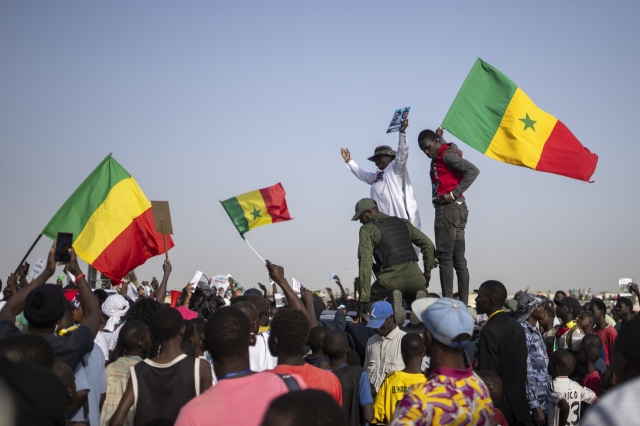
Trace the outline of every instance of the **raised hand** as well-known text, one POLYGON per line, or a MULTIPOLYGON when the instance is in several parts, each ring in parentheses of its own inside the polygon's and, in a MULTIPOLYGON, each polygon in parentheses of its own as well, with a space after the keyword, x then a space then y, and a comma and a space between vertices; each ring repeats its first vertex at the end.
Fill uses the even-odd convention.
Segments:
POLYGON ((170 261, 166 260, 165 260, 163 264, 163 271, 165 275, 171 274, 172 268, 170 261))
MULTIPOLYGON (((78 262, 77 257, 73 248, 69 248, 68 253, 69 251, 70 259, 67 266, 69 270, 70 273, 75 276, 82 274, 82 272, 79 266, 78 262)), ((47 266, 48 267, 49 266, 49 262, 48 261, 47 266)), ((55 266, 54 269, 55 271, 55 266)))
POLYGON ((341 154, 345 162, 349 162, 351 159, 349 150, 345 148, 341 148, 341 154))
POLYGON ((333 297, 333 290, 329 287, 324 288, 326 289, 327 293, 330 297, 333 297))
POLYGON ((436 131, 436 135, 439 139, 442 138, 443 134, 443 129, 440 125, 436 131))
POLYGON ((268 260, 266 260, 266 265, 269 275, 272 280, 278 284, 285 280, 284 269, 282 266, 277 265, 273 264, 268 260))
POLYGON ((401 125, 400 132, 404 134, 406 129, 407 128, 409 123, 408 119, 405 119, 402 123, 401 125))

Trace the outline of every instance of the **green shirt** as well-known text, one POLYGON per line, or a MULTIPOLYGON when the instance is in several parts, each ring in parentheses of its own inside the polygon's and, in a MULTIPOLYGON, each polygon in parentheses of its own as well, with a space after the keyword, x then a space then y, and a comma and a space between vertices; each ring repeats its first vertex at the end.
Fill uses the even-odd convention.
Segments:
MULTIPOLYGON (((366 223, 360 228, 358 254, 359 262, 360 296, 360 300, 368 302, 371 288, 371 279, 373 263, 373 254, 375 246, 380 242, 381 237, 381 233, 378 227, 372 223, 366 223)), ((434 243, 422 232, 405 219, 400 219, 403 220, 409 229, 412 244, 420 248, 423 258, 425 271, 436 268, 435 253, 434 243)), ((385 268, 376 275, 376 280, 392 280, 395 278, 404 278, 414 276, 422 273, 416 261, 412 261, 385 268)), ((372 217, 378 219, 388 218, 389 216, 383 213, 379 212, 372 217)))

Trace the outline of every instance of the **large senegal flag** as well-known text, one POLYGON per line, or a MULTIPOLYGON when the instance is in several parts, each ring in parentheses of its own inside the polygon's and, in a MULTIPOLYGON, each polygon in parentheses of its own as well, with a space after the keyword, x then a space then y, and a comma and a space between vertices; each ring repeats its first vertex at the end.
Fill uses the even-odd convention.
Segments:
MULTIPOLYGON (((52 239, 56 238, 58 232, 72 232, 74 239, 73 245, 77 256, 113 280, 119 281, 128 273, 151 257, 164 253, 162 234, 156 231, 151 204, 131 175, 109 154, 75 191, 45 227, 42 233, 52 239)), ((166 238, 167 250, 175 245, 168 234, 166 238)))
POLYGON ((239 232, 243 238, 245 233, 257 227, 264 225, 291 220, 285 197, 286 193, 281 184, 278 183, 272 186, 242 194, 224 201, 221 201, 222 205, 239 232))
POLYGON ((442 126, 451 133, 475 149, 496 160, 537 170, 561 175, 585 181, 589 181, 596 168, 598 157, 585 148, 564 124, 556 118, 536 106, 524 91, 498 70, 480 59, 478 59, 467 77, 448 112, 442 126))

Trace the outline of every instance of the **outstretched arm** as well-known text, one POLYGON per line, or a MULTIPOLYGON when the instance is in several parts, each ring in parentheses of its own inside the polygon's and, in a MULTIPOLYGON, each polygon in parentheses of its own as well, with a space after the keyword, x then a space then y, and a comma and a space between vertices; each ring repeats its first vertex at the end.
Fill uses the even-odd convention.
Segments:
POLYGON ((351 159, 349 149, 341 149, 341 154, 343 158, 347 164, 347 168, 351 170, 357 178, 370 185, 375 181, 376 173, 374 172, 368 172, 363 170, 351 159))
POLYGON ((168 260, 164 260, 163 269, 164 273, 162 281, 156 293, 156 301, 163 305, 166 296, 166 292, 168 281, 169 276, 172 270, 172 266, 168 260))
POLYGON ((93 293, 86 280, 77 262, 77 257, 73 248, 69 248, 70 260, 68 266, 69 270, 76 278, 76 283, 84 316, 84 317, 79 324, 88 326, 91 330, 95 339, 102 320, 102 313, 97 298, 93 293), (77 277, 81 276, 79 280, 77 277))
MULTIPOLYGON (((32 291, 43 284, 54 274, 56 266, 55 257, 55 240, 52 247, 50 250, 46 265, 38 277, 33 280, 30 284, 25 286, 19 291, 14 293, 0 312, 0 320, 9 320, 13 322, 18 314, 23 311, 27 296, 32 291)), ((14 280, 16 275, 11 275, 14 280)))
POLYGON ((281 266, 273 264, 267 259, 266 265, 270 278, 281 288, 286 299, 290 307, 301 311, 306 314, 306 309, 302 302, 297 296, 289 284, 284 275, 284 270, 281 266))
POLYGON ((408 119, 404 121, 399 133, 399 140, 396 157, 392 164, 397 175, 403 175, 406 171, 406 166, 408 158, 409 147, 406 141, 406 135, 405 131, 408 124, 408 119))

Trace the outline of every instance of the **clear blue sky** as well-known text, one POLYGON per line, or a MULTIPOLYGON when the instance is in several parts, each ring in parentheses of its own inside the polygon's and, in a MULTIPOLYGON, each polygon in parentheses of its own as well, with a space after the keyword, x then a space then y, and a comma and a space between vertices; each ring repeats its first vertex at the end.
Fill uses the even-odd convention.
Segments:
MULTIPOLYGON (((149 199, 171 201, 176 246, 170 253, 174 268, 169 287, 181 288, 198 268, 208 275, 230 273, 247 288, 266 280, 265 269, 234 229, 218 201, 282 181, 294 221, 256 229, 246 236, 263 256, 286 267, 286 274, 315 289, 328 285, 329 271, 336 271, 348 285, 357 273, 358 224, 350 221, 356 201, 370 193, 345 167, 338 148, 348 146, 355 161, 374 170, 366 158, 381 144, 397 145, 397 134, 384 134, 394 109, 411 105, 409 169, 426 234, 433 237, 428 160, 417 148, 418 131, 439 126, 475 59, 481 57, 511 78, 543 109, 561 119, 600 160, 592 184, 499 163, 460 143, 466 157, 480 168, 481 174, 467 194, 470 213, 467 231, 467 253, 473 289, 486 279, 500 279, 511 292, 529 286, 534 290, 580 287, 615 291, 619 277, 640 277, 638 213, 638 131, 640 3, 636 2, 349 2, 93 2, 7 1, 0 3, 0 162, 2 229, 0 268, 5 279, 43 227, 75 188, 109 152, 134 176, 149 199)), ((162 257, 153 258, 136 271, 142 280, 161 275, 162 257)), ((33 263, 45 254, 50 241, 44 238, 29 259, 33 263)), ((440 291, 437 277, 430 288, 440 291)))

